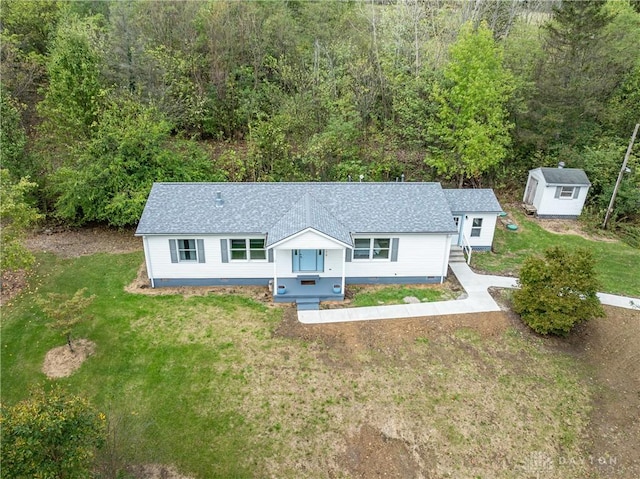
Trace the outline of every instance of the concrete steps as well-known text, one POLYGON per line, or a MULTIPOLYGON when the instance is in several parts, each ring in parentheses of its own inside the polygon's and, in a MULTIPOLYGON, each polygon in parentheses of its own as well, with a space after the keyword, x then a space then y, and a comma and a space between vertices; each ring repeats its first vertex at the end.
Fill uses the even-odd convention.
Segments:
POLYGON ((297 309, 298 311, 319 310, 320 298, 313 298, 307 297, 309 298, 297 298, 295 302, 296 302, 297 309))
POLYGON ((450 251, 449 262, 450 263, 462 262, 466 262, 466 260, 462 247, 456 246, 452 246, 450 251))

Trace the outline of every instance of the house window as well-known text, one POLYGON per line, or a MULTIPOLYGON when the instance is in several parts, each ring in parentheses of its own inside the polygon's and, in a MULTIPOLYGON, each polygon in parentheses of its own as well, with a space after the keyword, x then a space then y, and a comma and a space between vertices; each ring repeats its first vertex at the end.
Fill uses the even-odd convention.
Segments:
POLYGON ((230 256, 231 260, 266 260, 265 239, 252 238, 248 239, 230 239, 230 256))
POLYGON ((198 260, 197 256, 196 241, 193 239, 177 239, 177 247, 179 262, 195 262, 198 260))
POLYGON ((181 262, 190 263, 205 263, 206 261, 205 257, 204 240, 202 239, 169 239, 169 246, 171 262, 174 263, 183 263, 181 262))
POLYGON ((481 232, 483 220, 483 218, 473 218, 472 223, 471 233, 470 237, 479 237, 481 236, 481 232))
POLYGON ((353 260, 387 260, 390 258, 391 244, 391 238, 359 238, 354 241, 353 260))
POLYGON ((560 190, 560 194, 559 196, 560 198, 569 199, 573 198, 574 194, 574 187, 564 186, 562 186, 560 190))

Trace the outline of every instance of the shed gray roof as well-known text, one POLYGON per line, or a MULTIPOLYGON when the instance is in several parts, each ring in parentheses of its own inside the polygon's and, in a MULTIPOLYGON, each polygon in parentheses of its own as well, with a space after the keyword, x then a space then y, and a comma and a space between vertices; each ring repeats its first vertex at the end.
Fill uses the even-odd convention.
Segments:
POLYGON ((563 168, 541 167, 540 170, 547 184, 552 185, 582 185, 587 186, 591 185, 590 181, 585 173, 582 169, 574 168, 563 168))
POLYGON ((444 193, 452 212, 456 213, 469 212, 477 212, 498 213, 503 211, 492 189, 444 189, 444 193))
POLYGON ((136 235, 171 234, 268 234, 267 244, 272 244, 310 227, 347 244, 352 245, 350 233, 454 233, 456 229, 449 206, 439 183, 372 183, 349 182, 345 183, 154 183, 136 231, 136 235), (225 203, 217 208, 215 199, 218 191, 225 203))

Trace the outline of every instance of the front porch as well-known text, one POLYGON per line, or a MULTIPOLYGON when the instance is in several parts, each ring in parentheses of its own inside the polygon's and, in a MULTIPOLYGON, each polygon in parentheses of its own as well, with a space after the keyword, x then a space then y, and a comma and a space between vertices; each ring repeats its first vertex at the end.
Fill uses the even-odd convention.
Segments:
POLYGON ((338 277, 322 277, 318 275, 312 275, 306 274, 293 277, 277 277, 277 285, 273 293, 274 302, 299 302, 299 300, 312 299, 316 299, 319 301, 339 301, 344 300, 344 292, 342 286, 342 278, 338 277))

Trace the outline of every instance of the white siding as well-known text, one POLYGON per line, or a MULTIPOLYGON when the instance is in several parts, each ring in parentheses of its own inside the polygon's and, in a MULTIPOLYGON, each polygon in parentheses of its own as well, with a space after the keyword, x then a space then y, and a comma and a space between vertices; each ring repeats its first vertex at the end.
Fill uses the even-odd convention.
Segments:
POLYGON ((489 247, 492 245, 497 218, 497 213, 469 213, 464 215, 464 220, 462 228, 465 236, 472 247, 489 247), (482 218, 482 225, 479 237, 472 237, 471 234, 473 226, 473 218, 482 218))
MULTIPOLYGON (((331 249, 325 250, 324 265, 324 272, 311 272, 307 273, 303 272, 292 272, 292 250, 288 249, 277 249, 275 252, 275 262, 277 266, 277 273, 278 277, 295 277, 299 275, 312 274, 322 277, 340 277, 342 274, 342 263, 344 256, 344 249, 331 249)), ((311 249, 309 248, 300 248, 303 249, 311 249)), ((333 247, 336 247, 334 242, 333 247)))
POLYGON ((449 252, 448 236, 435 234, 431 235, 421 234, 380 234, 374 235, 380 238, 399 238, 398 261, 394 262, 389 260, 356 260, 346 263, 346 274, 348 278, 360 277, 364 278, 373 277, 384 277, 447 276, 443 260, 449 252))
MULTIPOLYGON (((580 216, 589 188, 588 186, 579 186, 580 190, 577 198, 555 198, 556 190, 556 185, 548 186, 538 185, 541 192, 539 204, 536 205, 538 215, 580 216)), ((566 185, 570 187, 575 185, 566 185)))
MULTIPOLYGON (((231 261, 227 263, 222 263, 222 254, 220 248, 220 236, 146 236, 148 261, 151 266, 153 277, 170 279, 177 278, 273 278, 273 264, 266 260, 254 261, 231 261), (172 263, 169 246, 169 239, 204 239, 204 244, 206 263, 191 262, 187 263, 172 263)), ((246 236, 234 236, 238 238, 246 238, 246 236)), ((226 236, 225 239, 229 239, 233 236, 226 236)))
MULTIPOLYGON (((231 261, 223 263, 220 248, 220 236, 184 236, 175 235, 171 236, 145 236, 147 263, 153 277, 157 279, 181 279, 220 278, 224 279, 243 278, 273 278, 276 267, 278 277, 291 277, 300 274, 291 272, 291 249, 280 249, 275 251, 275 264, 267 261, 231 261), (171 263, 169 239, 204 239, 206 263, 171 263)), ((355 260, 345 263, 345 273, 347 277, 377 278, 386 277, 407 277, 446 276, 446 261, 449 251, 448 235, 392 234, 375 234, 376 237, 399 238, 398 260, 355 260)), ((324 270, 319 276, 336 277, 342 276, 342 265, 345 253, 345 249, 336 249, 336 244, 332 243, 333 249, 325 249, 324 270)), ((223 236, 228 240, 232 236, 223 236)), ((246 236, 236 236, 241 239, 246 236)))

